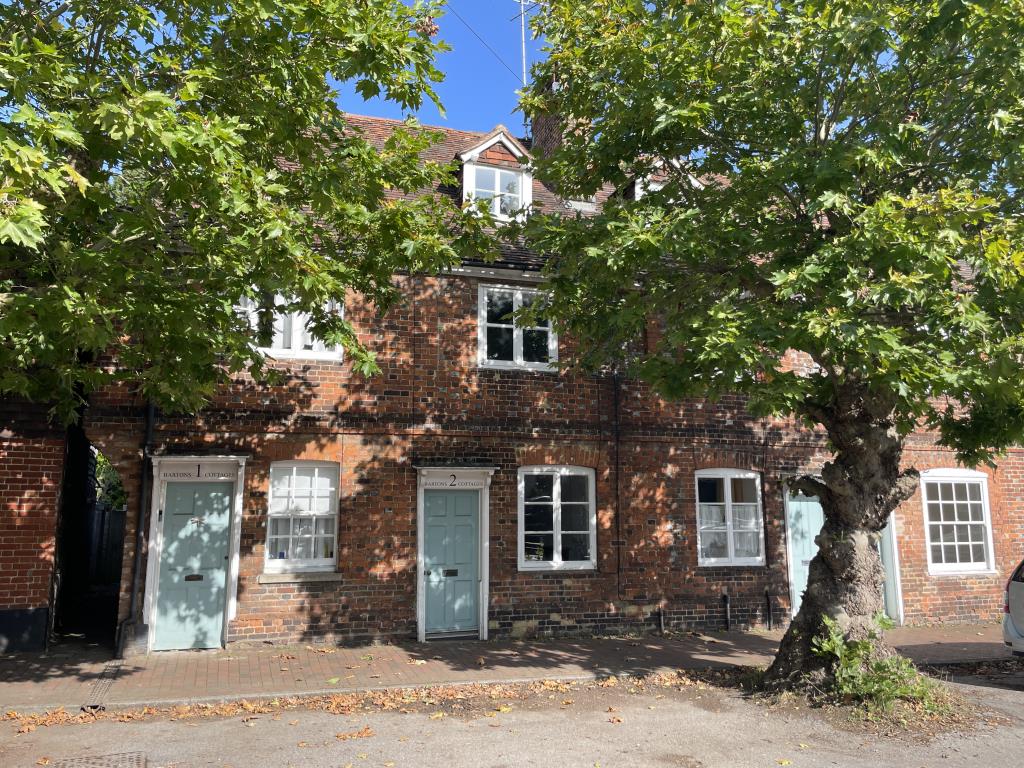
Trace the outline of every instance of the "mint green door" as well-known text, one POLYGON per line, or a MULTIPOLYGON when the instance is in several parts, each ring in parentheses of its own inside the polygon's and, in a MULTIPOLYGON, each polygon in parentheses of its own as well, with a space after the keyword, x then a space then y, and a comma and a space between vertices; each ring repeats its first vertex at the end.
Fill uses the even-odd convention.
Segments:
MULTIPOLYGON (((819 550, 814 540, 824 524, 824 514, 817 497, 809 497, 798 493, 789 495, 786 505, 789 542, 791 589, 791 601, 793 616, 798 611, 807 585, 810 561, 819 550)), ((895 543, 893 539, 892 519, 883 531, 879 548, 885 574, 884 591, 884 612, 895 621, 899 621, 900 610, 897 583, 898 575, 895 560, 895 543)))
POLYGON ((479 492, 473 491, 424 490, 424 571, 425 625, 426 633, 465 632, 478 630, 479 582, 479 492))
POLYGON ((166 487, 162 524, 163 537, 159 571, 154 650, 221 647, 225 604, 231 503, 234 487, 232 483, 169 482, 166 487))
POLYGON ((893 520, 891 515, 889 521, 883 530, 881 539, 879 543, 879 550, 885 574, 884 591, 884 609, 887 616, 897 623, 901 620, 900 616, 901 610, 898 583, 899 576, 896 555, 896 545, 893 520))
POLYGON ((806 496, 801 493, 790 493, 786 504, 791 586, 791 603, 793 616, 798 612, 807 583, 810 562, 818 550, 815 540, 824 523, 824 513, 817 498, 806 496))

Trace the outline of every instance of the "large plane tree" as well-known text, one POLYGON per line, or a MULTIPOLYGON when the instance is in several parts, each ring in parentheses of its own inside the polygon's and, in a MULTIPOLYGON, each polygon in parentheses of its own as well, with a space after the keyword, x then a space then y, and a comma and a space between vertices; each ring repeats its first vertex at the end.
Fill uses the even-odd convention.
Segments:
POLYGON ((929 430, 966 464, 986 462, 1021 435, 1024 424, 1024 249, 1021 236, 1024 105, 1024 3, 1014 0, 610 0, 600 3, 551 0, 536 21, 549 50, 523 105, 536 121, 560 119, 562 142, 538 166, 566 197, 585 198, 610 185, 620 192, 592 217, 534 216, 528 227, 534 246, 549 254, 550 313, 558 327, 579 337, 582 364, 623 366, 672 398, 743 393, 753 413, 786 415, 825 432, 831 456, 819 475, 798 476, 793 487, 820 499, 825 518, 804 599, 767 677, 780 686, 830 674, 828 661, 813 650, 830 616, 848 639, 869 638, 881 604, 882 567, 874 545, 892 512, 918 488, 918 473, 906 463, 905 440, 914 429, 929 430))
POLYGON ((435 55, 447 47, 436 36, 441 3, 430 0, 203 0, 188 3, 159 0, 11 0, 0 5, 0 396, 18 396, 53 405, 54 415, 70 421, 96 387, 125 385, 167 408, 196 410, 232 372, 265 373, 259 346, 271 330, 274 308, 304 312, 319 339, 347 347, 358 371, 373 372, 376 364, 336 307, 350 289, 383 309, 396 298, 393 273, 430 271, 456 263, 466 248, 480 248, 481 221, 445 198, 420 193, 452 178, 443 164, 420 161, 423 150, 436 138, 412 125, 398 127, 382 146, 352 129, 343 112, 362 103, 358 97, 343 101, 338 92, 382 97, 411 110, 436 97, 435 55), (244 302, 261 308, 257 334, 238 307, 244 302))

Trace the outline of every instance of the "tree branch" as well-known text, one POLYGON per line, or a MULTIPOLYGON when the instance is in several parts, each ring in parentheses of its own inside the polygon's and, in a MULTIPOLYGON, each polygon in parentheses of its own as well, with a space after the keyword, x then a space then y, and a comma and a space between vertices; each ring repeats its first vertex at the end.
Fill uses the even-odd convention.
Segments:
POLYGON ((816 497, 822 499, 830 494, 828 487, 819 479, 811 475, 803 475, 792 478, 788 484, 791 491, 801 491, 804 495, 816 497))
POLYGON ((920 472, 916 469, 911 468, 901 471, 890 490, 881 500, 883 509, 888 513, 895 509, 906 500, 912 497, 917 490, 920 478, 920 472))

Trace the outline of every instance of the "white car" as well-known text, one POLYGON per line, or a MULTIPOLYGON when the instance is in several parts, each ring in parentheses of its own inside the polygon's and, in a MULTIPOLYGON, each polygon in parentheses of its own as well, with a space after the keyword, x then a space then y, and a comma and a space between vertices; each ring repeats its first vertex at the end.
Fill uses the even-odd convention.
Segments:
POLYGON ((1011 649, 1014 654, 1024 656, 1024 561, 1014 571, 1007 583, 1003 622, 1003 633, 1004 641, 1011 649))

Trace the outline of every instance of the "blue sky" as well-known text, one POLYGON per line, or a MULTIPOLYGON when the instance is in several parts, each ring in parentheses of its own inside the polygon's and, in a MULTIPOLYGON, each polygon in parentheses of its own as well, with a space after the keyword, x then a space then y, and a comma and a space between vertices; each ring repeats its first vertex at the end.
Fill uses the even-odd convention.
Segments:
MULTIPOLYGON (((523 134, 523 115, 514 111, 517 100, 515 91, 520 87, 521 50, 518 0, 448 0, 449 9, 439 21, 441 36, 453 49, 438 58, 438 68, 447 75, 438 89, 446 114, 443 119, 432 104, 423 107, 416 115, 424 124, 443 125, 457 129, 487 131, 502 122, 517 135, 523 134), (494 50, 493 54, 468 26, 494 50)), ((398 106, 380 99, 365 101, 350 86, 341 85, 340 102, 343 109, 355 113, 394 118, 405 117, 398 106)), ((530 62, 536 61, 540 54, 540 41, 530 40, 528 28, 527 55, 530 62)))

